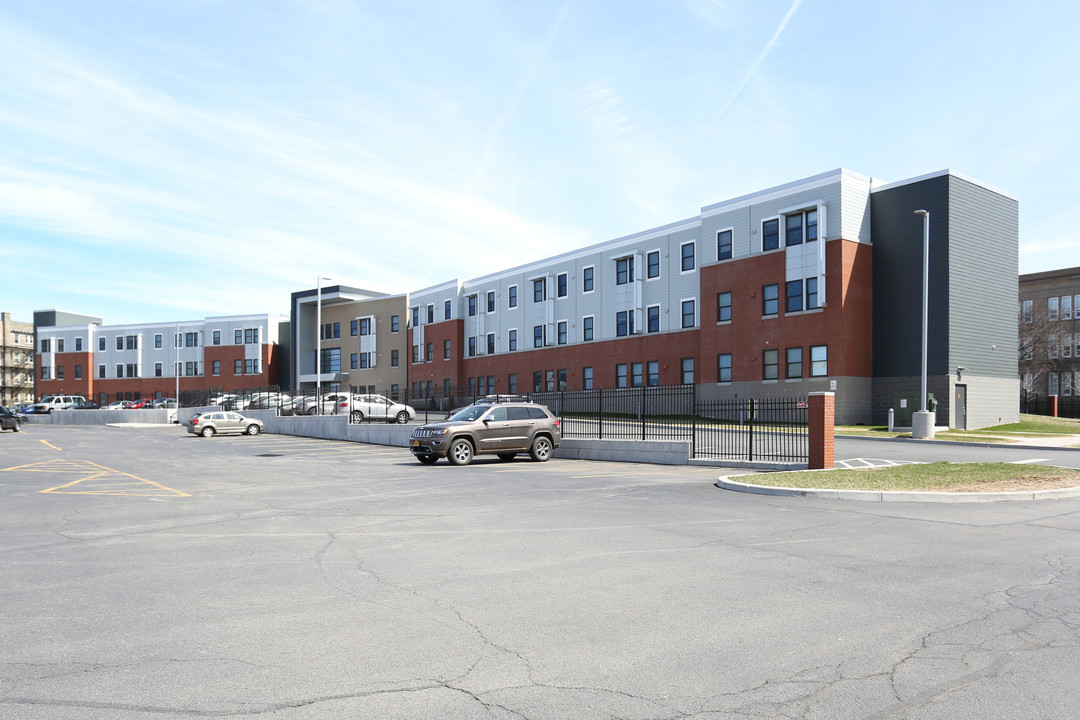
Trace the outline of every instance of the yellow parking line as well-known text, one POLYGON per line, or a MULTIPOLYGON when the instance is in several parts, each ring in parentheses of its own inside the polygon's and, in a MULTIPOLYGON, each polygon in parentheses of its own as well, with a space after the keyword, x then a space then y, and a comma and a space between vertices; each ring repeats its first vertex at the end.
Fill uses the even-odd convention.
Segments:
POLYGON ((57 451, 62 451, 61 449, 44 440, 39 440, 39 442, 41 442, 47 446, 57 451))

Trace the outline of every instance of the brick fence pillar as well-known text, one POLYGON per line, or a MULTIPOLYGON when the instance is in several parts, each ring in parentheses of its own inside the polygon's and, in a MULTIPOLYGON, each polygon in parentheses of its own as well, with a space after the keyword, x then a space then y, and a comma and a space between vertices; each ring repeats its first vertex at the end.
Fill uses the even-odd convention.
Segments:
POLYGON ((832 469, 834 465, 834 420, 835 392, 816 392, 809 394, 808 421, 808 468, 813 469, 832 469))
POLYGON ((1058 418, 1058 399, 1059 399, 1057 395, 1049 395, 1048 398, 1048 415, 1051 417, 1058 418))

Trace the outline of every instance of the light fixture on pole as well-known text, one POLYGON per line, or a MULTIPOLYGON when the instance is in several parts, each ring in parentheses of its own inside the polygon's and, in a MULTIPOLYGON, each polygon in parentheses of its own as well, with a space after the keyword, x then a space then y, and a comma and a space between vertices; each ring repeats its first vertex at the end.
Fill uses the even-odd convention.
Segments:
POLYGON ((326 277, 318 277, 317 283, 316 333, 315 331, 316 345, 316 384, 315 405, 317 414, 322 414, 321 389, 321 372, 322 368, 321 357, 321 340, 322 336, 321 307, 322 281, 331 279, 326 277))
POLYGON ((934 414, 929 412, 927 408, 927 367, 928 345, 928 303, 929 281, 929 212, 923 209, 913 211, 917 215, 921 215, 923 219, 923 271, 922 304, 922 336, 920 402, 920 411, 916 413, 913 422, 913 437, 917 439, 932 439, 934 435, 934 414))

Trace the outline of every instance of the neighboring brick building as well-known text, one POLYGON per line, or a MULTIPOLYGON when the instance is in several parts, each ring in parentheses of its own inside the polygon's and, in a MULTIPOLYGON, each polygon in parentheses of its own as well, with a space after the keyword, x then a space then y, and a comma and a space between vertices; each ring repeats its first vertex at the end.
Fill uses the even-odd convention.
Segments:
POLYGON ((34 327, 32 322, 13 321, 9 312, 0 313, 0 406, 11 406, 34 401, 35 359, 34 327))
POLYGON ((1080 396, 1080 266, 1019 276, 1019 294, 1018 319, 1020 342, 1019 347, 1019 369, 1021 381, 1021 392, 1030 397, 1042 397, 1053 395, 1065 397, 1080 396))
POLYGON ((918 395, 921 356, 922 222, 915 209, 931 212, 931 324, 927 388, 939 399, 938 424, 977 427, 1018 419, 1016 359, 1002 349, 1016 344, 1012 286, 1017 273, 1018 209, 1016 200, 949 170, 886 185, 845 170, 838 170, 702 208, 696 217, 475 279, 452 281, 410 293, 410 395, 445 395, 460 388, 475 394, 695 383, 702 398, 804 396, 813 391, 835 391, 837 423, 883 423, 897 397, 918 395))
POLYGON ((132 400, 147 397, 174 397, 178 385, 180 392, 219 388, 229 391, 279 385, 279 370, 287 354, 279 347, 279 327, 287 322, 279 316, 257 315, 214 317, 191 321, 104 326, 98 318, 47 311, 35 314, 38 371, 37 396, 57 393, 78 394, 105 404, 114 400, 132 400), (44 324, 59 320, 64 324, 44 324))

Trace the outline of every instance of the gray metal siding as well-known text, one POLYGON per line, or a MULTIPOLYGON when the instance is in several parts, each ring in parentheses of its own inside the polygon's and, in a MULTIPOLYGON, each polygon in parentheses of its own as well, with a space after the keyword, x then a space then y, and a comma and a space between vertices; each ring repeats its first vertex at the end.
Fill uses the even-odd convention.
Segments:
POLYGON ((950 333, 948 371, 954 371, 959 366, 965 367, 964 375, 1013 379, 1017 378, 1017 321, 1016 310, 1018 298, 1018 202, 956 176, 949 176, 949 323, 950 333))

